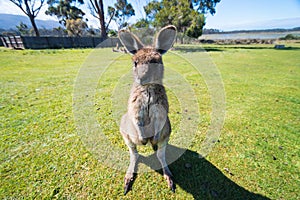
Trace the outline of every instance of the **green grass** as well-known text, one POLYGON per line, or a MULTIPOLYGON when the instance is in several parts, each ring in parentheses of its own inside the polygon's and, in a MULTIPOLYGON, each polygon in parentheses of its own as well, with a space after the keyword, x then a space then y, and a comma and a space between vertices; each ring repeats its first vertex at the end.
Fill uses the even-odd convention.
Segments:
MULTIPOLYGON (((104 163, 91 151, 78 131, 73 114, 73 100, 74 86, 78 72, 82 66, 101 66, 107 58, 114 61, 103 73, 95 88, 95 96, 92 96, 94 113, 103 133, 116 149, 127 151, 118 131, 118 120, 126 105, 127 97, 119 94, 126 94, 130 86, 130 76, 122 76, 130 73, 130 56, 118 54, 116 61, 111 56, 111 49, 49 50, 31 50, 17 51, 0 48, 0 119, 1 147, 0 166, 1 178, 0 199, 42 198, 93 199, 247 199, 298 199, 300 181, 300 122, 299 118, 300 106, 300 55, 299 44, 287 44, 293 47, 283 50, 276 50, 268 45, 242 46, 205 46, 212 62, 219 69, 224 85, 226 96, 226 118, 219 140, 206 158, 199 160, 199 153, 211 120, 211 105, 210 94, 203 77, 185 60, 172 53, 166 54, 164 59, 166 67, 165 83, 176 83, 177 79, 183 78, 194 92, 199 106, 200 120, 191 117, 190 124, 197 122, 192 141, 188 145, 188 150, 175 162, 170 166, 178 186, 175 195, 168 189, 160 171, 149 170, 140 174, 134 184, 133 190, 123 197, 123 180, 126 170, 117 170, 104 163), (186 168, 187 163, 192 165, 186 168)), ((170 106, 170 117, 173 129, 173 134, 168 151, 169 156, 177 155, 181 148, 176 139, 180 136, 180 122, 193 113, 184 109, 180 103, 182 98, 171 85, 167 87, 170 106)), ((195 57, 203 55, 203 51, 198 46, 182 46, 174 52, 184 55, 195 57)), ((149 146, 138 148, 146 155, 150 154, 149 146)), ((141 165, 141 169, 149 169, 147 161, 141 165)))

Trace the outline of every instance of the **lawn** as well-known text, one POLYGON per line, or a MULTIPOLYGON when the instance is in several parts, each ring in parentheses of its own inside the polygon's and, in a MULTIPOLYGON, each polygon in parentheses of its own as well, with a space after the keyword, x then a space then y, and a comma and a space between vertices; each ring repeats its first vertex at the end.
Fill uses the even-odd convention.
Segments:
MULTIPOLYGON (((109 49, 31 50, 18 51, 0 48, 0 122, 1 144, 0 168, 1 176, 0 199, 52 199, 226 199, 299 199, 300 171, 300 53, 299 44, 290 43, 293 48, 277 50, 268 45, 242 46, 204 46, 207 52, 198 46, 178 46, 164 57, 165 69, 165 80, 170 106, 170 118, 173 130, 167 154, 170 160, 174 160, 170 166, 177 184, 176 193, 172 193, 167 187, 160 170, 152 170, 147 158, 140 165, 140 173, 133 186, 133 190, 123 196, 123 180, 129 159, 129 155, 118 131, 118 124, 121 116, 126 110, 126 104, 132 78, 130 74, 130 56, 119 53, 114 53, 109 49)), ((146 157, 151 158, 151 148, 147 145, 138 149, 146 157)))

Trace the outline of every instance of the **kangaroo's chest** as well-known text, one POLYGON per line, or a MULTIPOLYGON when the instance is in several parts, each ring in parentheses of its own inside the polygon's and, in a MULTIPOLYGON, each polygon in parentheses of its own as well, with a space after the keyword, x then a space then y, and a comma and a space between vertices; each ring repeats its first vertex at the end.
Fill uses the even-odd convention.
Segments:
POLYGON ((164 87, 163 86, 158 84, 153 84, 155 85, 150 85, 133 88, 132 92, 131 93, 129 101, 128 112, 132 113, 134 117, 138 122, 140 126, 144 126, 152 122, 153 122, 153 116, 156 115, 167 115, 168 111, 168 102, 164 87))

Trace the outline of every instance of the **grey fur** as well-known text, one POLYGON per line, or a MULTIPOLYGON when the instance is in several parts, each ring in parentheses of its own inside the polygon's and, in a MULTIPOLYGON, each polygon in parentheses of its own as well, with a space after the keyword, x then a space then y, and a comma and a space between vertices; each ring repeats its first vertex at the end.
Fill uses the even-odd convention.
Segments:
POLYGON ((155 151, 157 149, 157 155, 162 167, 164 176, 171 190, 175 192, 175 185, 172 174, 167 165, 165 155, 166 146, 168 142, 171 132, 171 125, 168 116, 169 107, 166 93, 162 81, 164 68, 161 56, 171 48, 174 42, 176 35, 176 28, 173 26, 167 26, 160 31, 154 43, 153 47, 145 47, 135 35, 126 31, 119 31, 119 37, 122 43, 125 47, 133 56, 133 66, 134 82, 130 94, 127 113, 121 119, 120 131, 127 146, 128 146, 130 154, 130 163, 125 176, 125 189, 124 194, 130 191, 137 174, 138 166, 138 159, 139 155, 136 148, 137 145, 143 145, 150 143, 155 151))

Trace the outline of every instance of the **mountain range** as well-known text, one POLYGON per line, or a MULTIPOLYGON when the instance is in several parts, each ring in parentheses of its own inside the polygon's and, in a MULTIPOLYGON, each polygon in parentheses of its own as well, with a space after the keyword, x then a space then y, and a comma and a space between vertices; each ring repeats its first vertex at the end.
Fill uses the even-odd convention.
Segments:
POLYGON ((275 29, 279 28, 287 29, 291 29, 296 27, 300 27, 300 17, 296 17, 298 18, 279 19, 268 20, 262 21, 252 22, 240 24, 231 24, 223 25, 223 27, 219 28, 227 31, 240 30, 250 30, 269 29, 275 29))
MULTIPOLYGON (((19 23, 21 22, 25 24, 29 27, 31 27, 31 24, 29 19, 27 16, 8 14, 0 14, 0 29, 6 29, 4 30, 12 29, 16 29, 16 26, 21 24, 19 23)), ((51 29, 56 28, 59 26, 61 26, 58 21, 50 20, 41 20, 37 19, 35 20, 38 27, 39 28, 51 29)))
MULTIPOLYGON (((279 28, 290 29, 296 27, 300 27, 300 18, 291 18, 287 19, 278 19, 265 21, 255 22, 240 24, 231 24, 225 25, 219 29, 226 31, 239 30, 245 30, 272 29, 279 28)), ((20 24, 21 21, 29 27, 32 27, 28 17, 27 16, 8 14, 1 14, 0 12, 0 29, 8 30, 9 29, 16 29, 16 26, 20 24)), ((58 21, 50 20, 42 20, 36 19, 36 21, 38 28, 52 29, 61 26, 58 21)))

